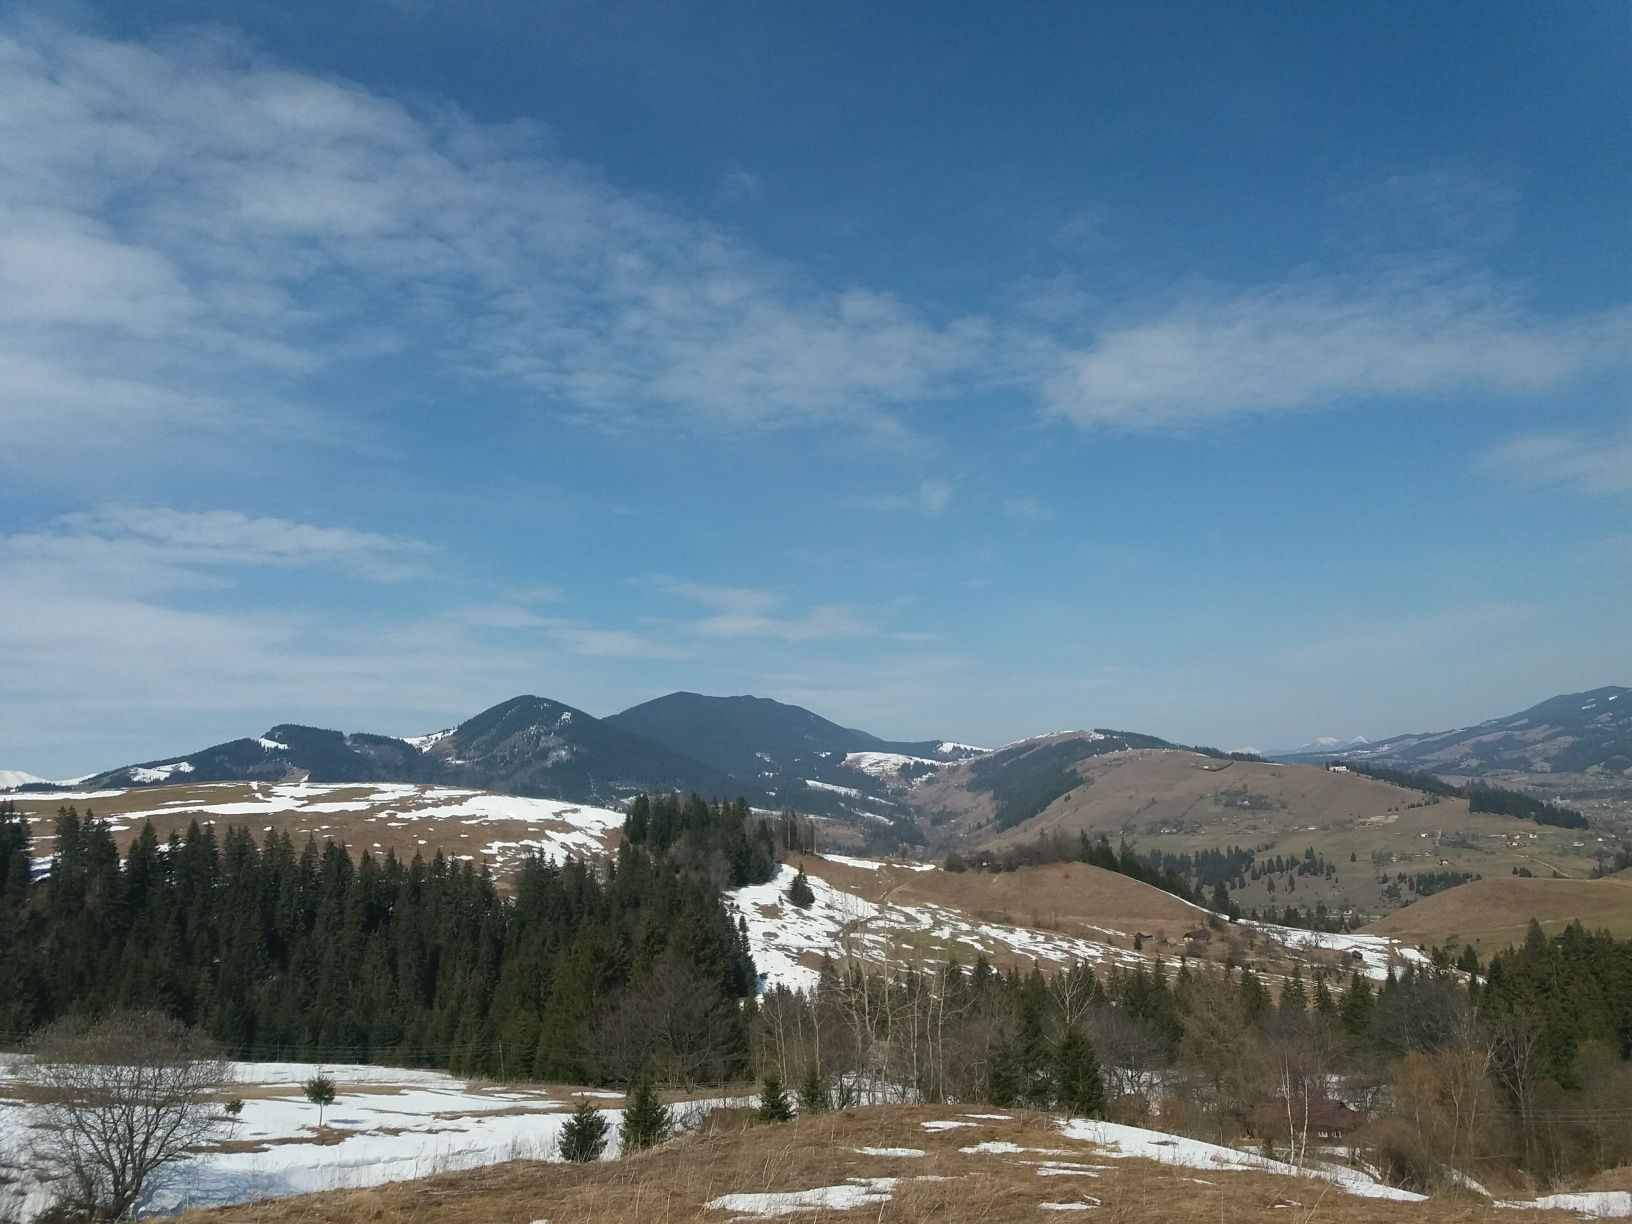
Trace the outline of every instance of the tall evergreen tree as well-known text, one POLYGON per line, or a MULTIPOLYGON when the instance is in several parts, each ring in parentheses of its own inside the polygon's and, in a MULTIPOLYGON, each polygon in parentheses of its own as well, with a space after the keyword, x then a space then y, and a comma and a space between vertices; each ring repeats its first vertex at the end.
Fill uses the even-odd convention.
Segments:
POLYGON ((1054 1105, 1072 1117, 1102 1117, 1106 1098, 1096 1051, 1090 1041, 1073 1027, 1067 1030, 1055 1049, 1053 1076, 1054 1105))

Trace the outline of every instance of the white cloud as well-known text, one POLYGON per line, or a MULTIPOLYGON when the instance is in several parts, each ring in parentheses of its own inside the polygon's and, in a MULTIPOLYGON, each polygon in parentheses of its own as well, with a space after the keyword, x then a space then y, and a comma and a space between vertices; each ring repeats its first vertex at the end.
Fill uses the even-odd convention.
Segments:
POLYGON ((316 565, 340 566, 362 577, 379 581, 406 577, 418 572, 422 559, 433 550, 421 541, 343 527, 321 526, 273 517, 252 517, 236 511, 181 511, 166 507, 108 506, 63 516, 41 530, 0 537, 0 555, 13 567, 30 567, 68 575, 81 584, 124 583, 141 589, 188 583, 201 570, 219 567, 286 567, 316 565))
POLYGON ((860 610, 845 604, 821 604, 795 616, 778 612, 785 600, 774 592, 753 588, 719 587, 658 576, 643 581, 656 589, 708 607, 710 614, 685 624, 688 631, 706 638, 768 638, 791 642, 865 637, 877 633, 876 628, 860 610))
POLYGON ((304 380, 356 357, 414 351, 460 377, 500 380, 533 393, 540 404, 605 419, 658 413, 739 425, 868 420, 931 395, 974 362, 984 331, 978 320, 938 327, 898 300, 864 286, 821 286, 724 231, 612 186, 588 169, 547 152, 535 129, 478 125, 451 108, 411 108, 353 85, 287 69, 224 37, 196 37, 140 46, 76 34, 51 24, 14 25, 0 39, 7 103, 0 111, 0 387, 8 396, 0 438, 40 446, 82 444, 87 420, 113 420, 132 428, 263 417, 310 392, 304 380))
POLYGON ((950 504, 954 495, 954 485, 950 480, 935 478, 923 480, 911 493, 893 494, 866 494, 850 495, 841 499, 841 504, 850 508, 887 512, 911 511, 931 516, 940 515, 950 504))
POLYGON ((1485 467, 1521 482, 1536 485, 1561 485, 1591 494, 1608 495, 1632 493, 1632 427, 1592 437, 1586 434, 1540 433, 1519 436, 1487 452, 1483 459, 1485 467))
POLYGON ((562 622, 551 625, 551 632, 555 640, 575 655, 597 658, 678 660, 688 657, 688 652, 679 646, 625 629, 609 629, 562 622))
POLYGON ((1158 429, 1224 418, 1332 407, 1370 398, 1424 398, 1465 391, 1523 398, 1561 386, 1585 373, 1627 362, 1632 311, 1621 309, 1559 322, 1538 318, 1488 282, 1429 271, 1422 273, 1299 280, 1248 290, 1225 290, 1191 297, 1145 320, 1103 327, 1091 347, 1062 354, 1047 387, 1051 412, 1085 427, 1158 429))
POLYGON ((1044 502, 1033 496, 1021 496, 1006 500, 1003 504, 1003 513, 1009 517, 1027 521, 1038 522, 1054 519, 1054 513, 1044 502))

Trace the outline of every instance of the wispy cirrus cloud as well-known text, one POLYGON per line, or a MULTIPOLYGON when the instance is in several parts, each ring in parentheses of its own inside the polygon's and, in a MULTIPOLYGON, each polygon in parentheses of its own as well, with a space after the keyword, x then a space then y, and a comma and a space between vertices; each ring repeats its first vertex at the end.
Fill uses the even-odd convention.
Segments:
POLYGON ((801 613, 790 614, 785 610, 786 598, 775 592, 756 588, 713 586, 656 575, 643 583, 665 593, 705 607, 709 613, 684 625, 686 632, 711 639, 768 638, 794 642, 866 637, 879 632, 871 619, 855 606, 831 603, 818 604, 801 613))
POLYGON ((274 517, 256 517, 229 510, 185 511, 168 507, 111 505, 59 517, 41 529, 0 537, 0 554, 13 566, 52 570, 88 584, 127 580, 144 588, 185 582, 205 571, 229 567, 339 566, 369 580, 394 580, 417 574, 433 548, 419 540, 344 527, 324 526, 274 517))
POLYGON ((1590 373, 1627 364, 1632 357, 1632 309, 1622 308, 1564 320, 1543 319, 1490 281, 1453 270, 1425 268, 1412 272, 1308 278, 1257 287, 1199 292, 1145 318, 1103 324, 1090 346, 1060 353, 1047 385, 1048 412, 1086 428, 1153 430, 1192 426, 1226 418, 1306 411, 1377 399, 1421 399, 1468 391, 1523 400, 1590 373))
POLYGON ((742 426, 868 419, 932 395, 954 372, 970 370, 985 327, 978 319, 938 325, 898 299, 865 285, 822 286, 726 231, 614 186, 588 168, 552 153, 536 127, 480 125, 448 106, 414 108, 348 83, 290 69, 223 35, 183 36, 142 46, 76 33, 51 23, 0 26, 0 66, 8 97, 0 116, 0 322, 0 393, 9 401, 0 436, 37 445, 79 438, 92 418, 132 428, 249 418, 307 393, 309 379, 363 358, 425 354, 448 376, 499 381, 540 405, 604 420, 656 413, 742 426))
MULTIPOLYGON (((1304 276, 1186 293, 1153 311, 1092 294, 1040 313, 1008 300, 948 319, 873 284, 822 280, 727 229, 617 185, 555 151, 537 126, 480 124, 449 105, 413 104, 285 65, 222 33, 170 35, 139 46, 39 21, 0 24, 0 74, 8 84, 0 126, 0 436, 12 456, 197 426, 338 430, 356 412, 325 400, 324 380, 385 357, 450 380, 503 387, 513 407, 607 423, 670 419, 733 428, 842 423, 879 442, 900 437, 902 414, 942 400, 1002 387, 1016 405, 1087 428, 1162 429, 1381 398, 1475 392, 1524 398, 1626 358, 1627 310, 1552 319, 1495 281, 1425 261, 1416 271, 1304 276)), ((1425 199, 1460 233, 1471 190, 1429 177, 1394 190, 1425 199)), ((943 508, 951 490, 864 498, 878 508, 943 508)), ((1066 228, 1098 227, 1091 208, 1066 228)))
POLYGON ((1595 435, 1584 432, 1533 433, 1516 437, 1487 451, 1482 458, 1483 467, 1525 484, 1559 486, 1594 495, 1614 495, 1632 493, 1632 426, 1595 435))

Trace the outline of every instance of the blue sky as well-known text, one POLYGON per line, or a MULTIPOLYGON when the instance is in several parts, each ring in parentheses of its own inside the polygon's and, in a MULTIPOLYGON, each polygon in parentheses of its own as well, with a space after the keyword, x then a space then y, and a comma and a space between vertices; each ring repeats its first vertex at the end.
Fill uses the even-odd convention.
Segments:
POLYGON ((1631 43, 1625 5, 420 4, 12 5, 0 25, 0 765, 56 776, 195 747, 287 720, 415 734, 518 692, 543 693, 602 715, 674 688, 774 696, 892 737, 1001 742, 1063 726, 1117 726, 1234 748, 1461 724, 1632 675, 1631 43))

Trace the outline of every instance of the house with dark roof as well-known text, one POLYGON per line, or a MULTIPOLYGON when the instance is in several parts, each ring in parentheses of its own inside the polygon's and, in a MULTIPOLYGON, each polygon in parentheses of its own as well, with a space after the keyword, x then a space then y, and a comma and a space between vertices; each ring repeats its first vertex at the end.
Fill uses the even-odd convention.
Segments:
POLYGON ((1271 1097, 1249 1112, 1246 1121, 1252 1133, 1261 1137, 1291 1141, 1295 1134, 1300 1139, 1305 1136, 1325 1140, 1340 1139, 1365 1121, 1365 1115, 1330 1097, 1293 1098, 1289 1104, 1286 1097, 1271 1097))

